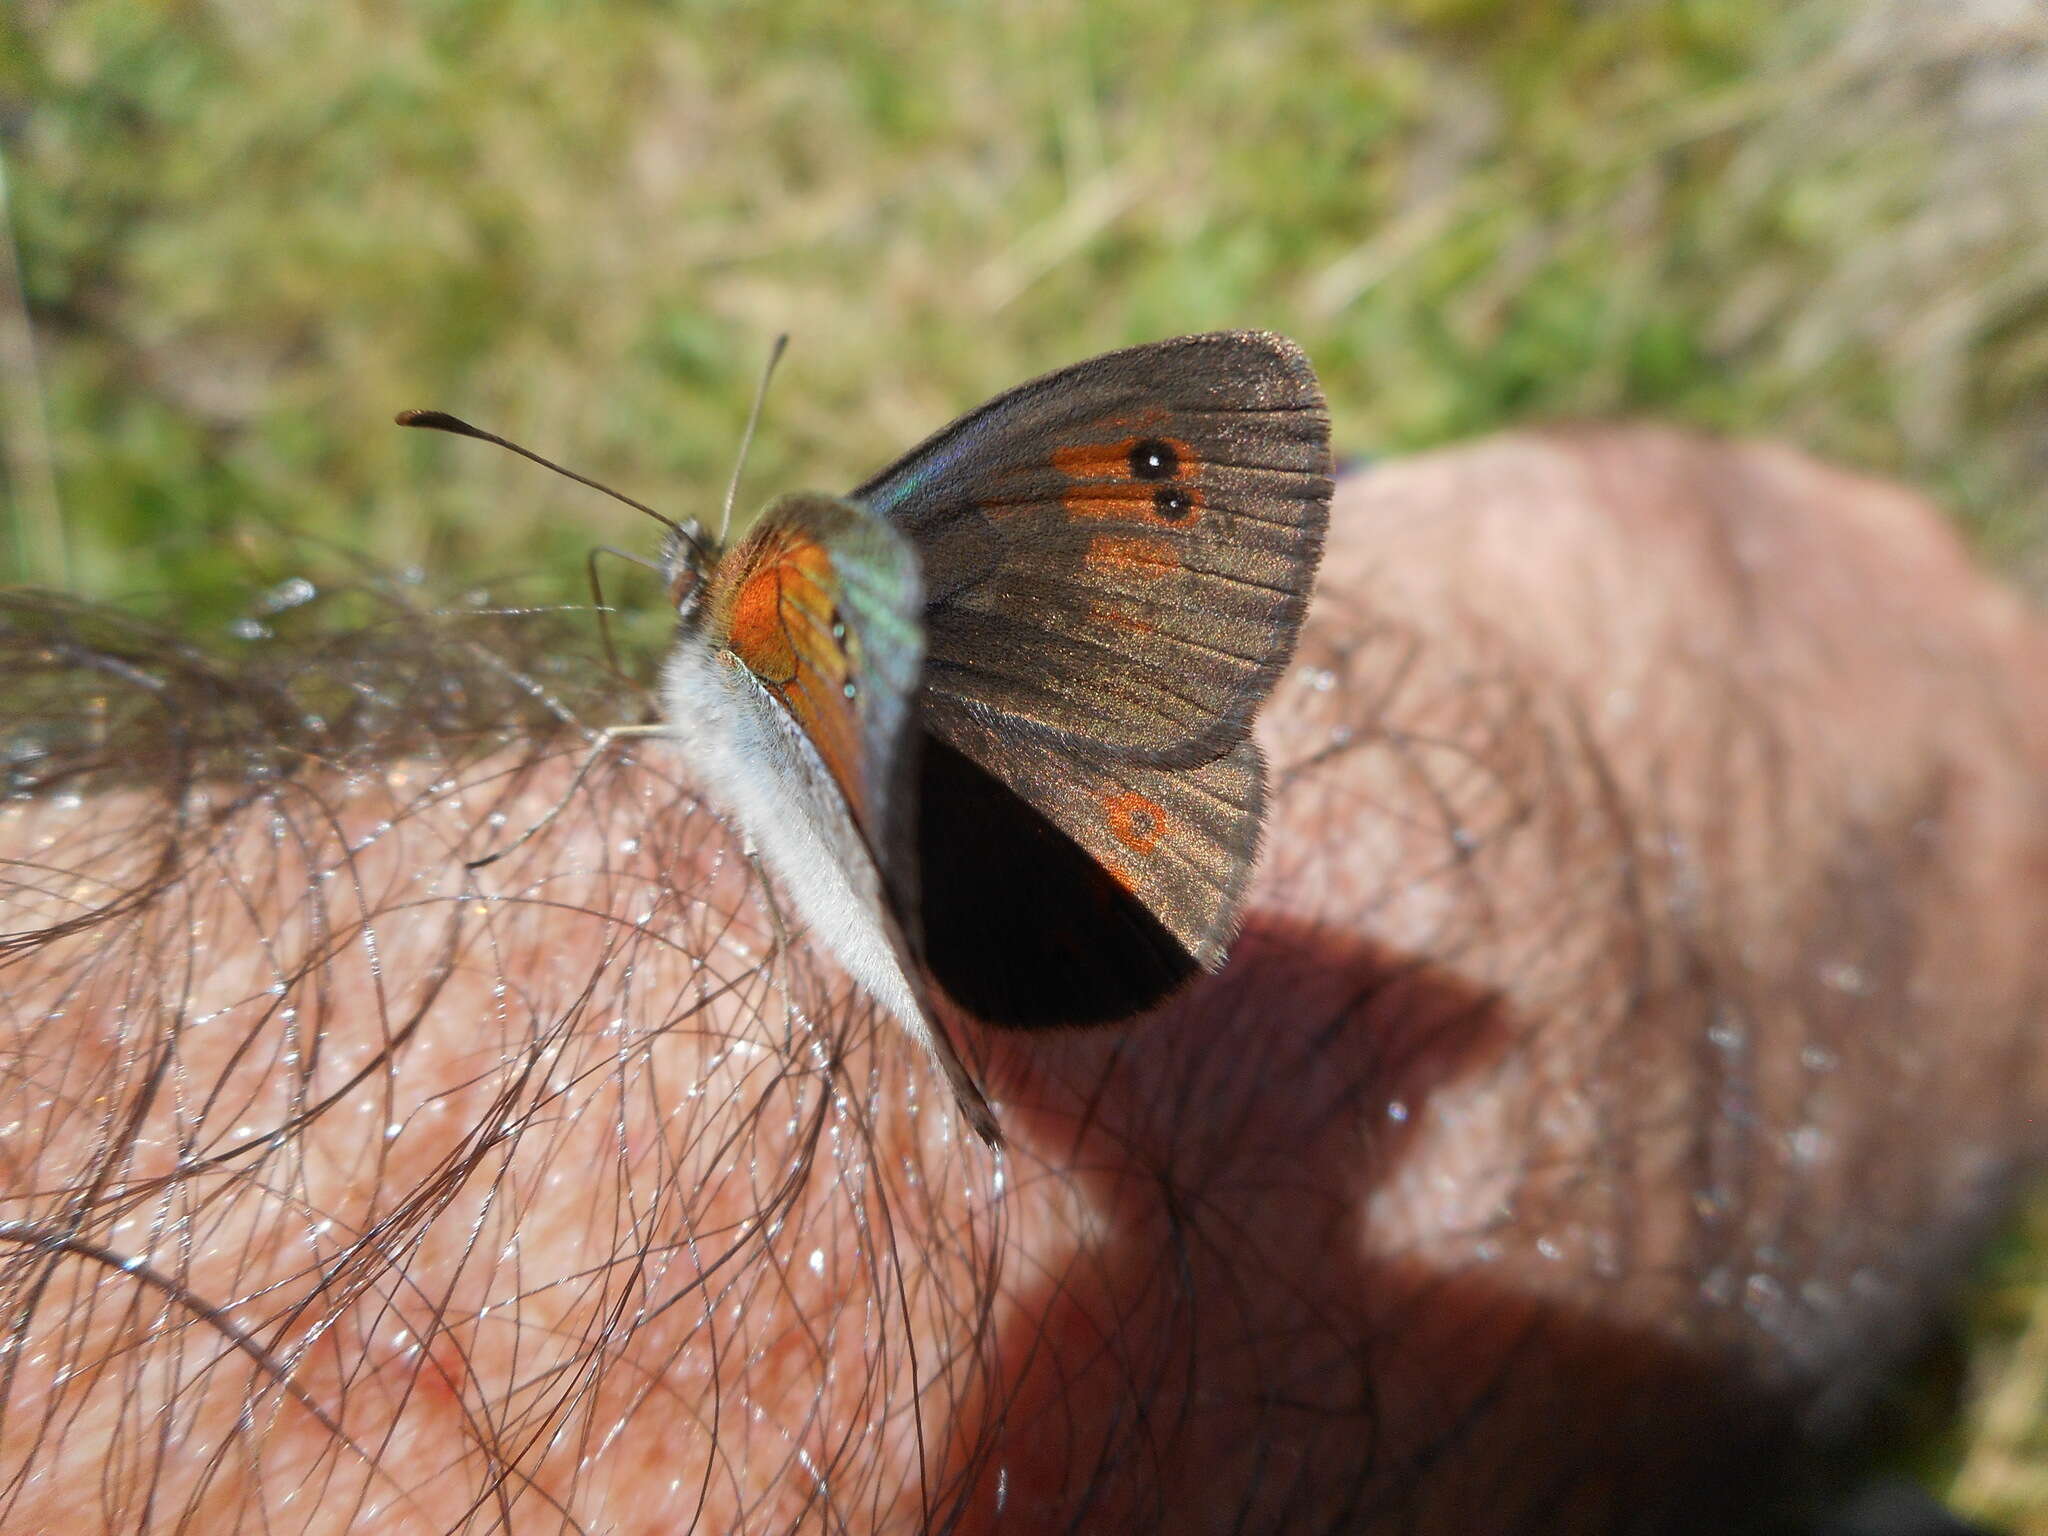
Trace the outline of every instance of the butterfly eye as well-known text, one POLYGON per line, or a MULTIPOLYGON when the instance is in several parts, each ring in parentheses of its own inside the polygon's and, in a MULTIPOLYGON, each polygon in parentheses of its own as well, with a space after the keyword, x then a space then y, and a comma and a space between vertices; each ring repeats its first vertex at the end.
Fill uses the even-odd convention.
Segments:
POLYGON ((670 580, 669 595, 673 607, 681 614, 695 606, 701 584, 700 572, 689 561, 680 561, 675 566, 670 580))
POLYGON ((702 602, 704 580, 716 563, 716 551, 707 545, 699 525, 692 519, 677 524, 665 542, 661 562, 668 579, 668 595, 674 609, 681 616, 688 617, 702 602))

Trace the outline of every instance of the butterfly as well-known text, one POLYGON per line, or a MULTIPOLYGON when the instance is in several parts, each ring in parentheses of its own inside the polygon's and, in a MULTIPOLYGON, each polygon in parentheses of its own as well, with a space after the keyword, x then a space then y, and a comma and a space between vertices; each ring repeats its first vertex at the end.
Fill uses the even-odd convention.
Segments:
POLYGON ((1266 780, 1252 719, 1292 655, 1321 556, 1332 486, 1327 410, 1310 361, 1291 340, 1264 332, 1188 335, 1106 354, 1020 385, 946 427, 844 497, 804 492, 778 498, 729 550, 692 520, 673 523, 661 558, 677 628, 659 678, 667 735, 708 800, 739 828, 809 930, 931 1057, 978 1136, 1000 1147, 996 1116, 939 1021, 934 990, 986 1024, 1021 1030, 1115 1022, 1144 1012, 1228 956, 1260 845, 1266 780))

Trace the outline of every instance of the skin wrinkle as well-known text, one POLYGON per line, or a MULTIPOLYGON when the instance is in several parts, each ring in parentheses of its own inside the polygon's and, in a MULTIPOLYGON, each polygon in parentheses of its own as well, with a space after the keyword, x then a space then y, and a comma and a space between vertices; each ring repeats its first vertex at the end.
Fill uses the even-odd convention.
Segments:
MULTIPOLYGON (((1910 495, 1772 450, 1621 427, 1505 438, 1379 470, 1344 487, 1303 653, 1260 724, 1275 784, 1266 858, 1233 964, 1157 1017, 1123 1030, 1011 1038, 969 1031, 1015 1148, 1002 1169, 951 1135, 945 1092, 824 961, 786 939, 749 866, 648 745, 613 752, 546 831, 487 869, 463 870, 553 807, 586 749, 490 745, 491 719, 614 718, 570 673, 520 687, 539 653, 518 630, 414 630, 340 654, 325 734, 298 726, 302 695, 172 658, 106 728, 129 785, 65 778, 86 800, 0 803, 4 927, 56 926, 0 967, 0 1219, 71 1241, 0 1252, 0 1523, 265 1529, 1185 1529, 1714 1529, 1744 1493, 1763 1495, 1794 1427, 1834 1433, 1910 1339, 2041 1135, 2048 733, 2041 629, 1910 495), (273 782, 241 773, 250 722, 321 762, 273 782), (169 1285, 131 1283, 96 1252, 142 1257, 169 1285), (206 1324, 207 1307, 259 1345, 261 1361, 206 1324), (168 772, 180 755, 214 775, 190 792, 168 772)), ((59 727, 88 685, 59 667, 43 701, 59 727)), ((124 668, 148 664, 150 645, 108 620, 124 668)))

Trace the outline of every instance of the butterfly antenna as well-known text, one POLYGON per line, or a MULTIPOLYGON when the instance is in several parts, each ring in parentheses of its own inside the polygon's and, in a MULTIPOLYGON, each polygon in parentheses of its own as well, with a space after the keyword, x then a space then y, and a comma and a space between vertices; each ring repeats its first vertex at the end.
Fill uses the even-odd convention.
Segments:
POLYGON ((486 431, 447 413, 433 410, 407 410, 397 414, 394 421, 401 426, 435 430, 473 438, 499 446, 648 515, 688 542, 696 543, 679 523, 636 499, 542 456, 508 439, 486 431))
POLYGON ((743 434, 742 440, 725 496, 717 541, 723 546, 728 531, 736 500, 744 465, 763 407, 769 383, 788 342, 787 332, 775 338, 757 390, 743 434))

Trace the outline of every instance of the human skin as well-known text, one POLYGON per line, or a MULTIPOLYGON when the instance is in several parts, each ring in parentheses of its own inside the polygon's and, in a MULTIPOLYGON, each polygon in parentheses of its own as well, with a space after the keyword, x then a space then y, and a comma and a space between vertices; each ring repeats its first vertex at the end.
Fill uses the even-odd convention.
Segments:
POLYGON ((1346 1530, 1422 1532, 1724 1529, 1798 1494, 1806 1449, 1848 1434, 2043 1144, 2048 930, 2048 634, 2015 595, 1973 569, 1937 512, 1911 494, 1772 448, 1616 427, 1506 437, 1345 480, 1301 653, 1260 720, 1274 791, 1262 867, 1231 965, 1153 1016, 1117 1030, 1004 1036, 953 1021, 1009 1136, 1000 1157, 966 1135, 919 1054, 779 919, 739 848, 649 741, 613 748, 564 802, 583 746, 479 734, 445 700, 499 674, 457 626, 251 688, 60 618, 10 632, 43 714, 3 723, 21 794, 0 813, 0 1365, 0 1526, 8 1530, 1346 1530), (465 869, 562 805, 504 859, 465 869))

